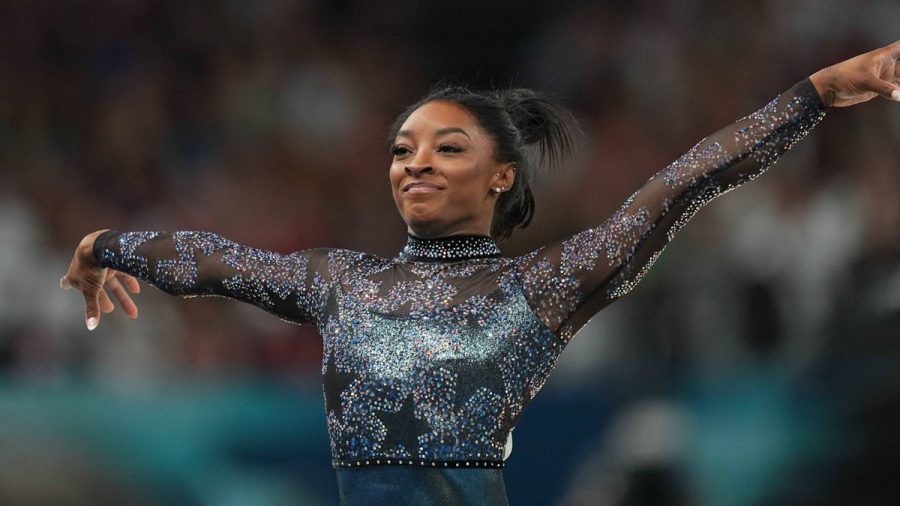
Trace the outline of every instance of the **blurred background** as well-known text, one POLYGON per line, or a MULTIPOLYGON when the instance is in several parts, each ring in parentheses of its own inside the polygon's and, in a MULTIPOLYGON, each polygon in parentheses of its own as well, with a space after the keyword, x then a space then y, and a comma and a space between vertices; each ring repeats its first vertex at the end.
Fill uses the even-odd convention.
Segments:
MULTIPOLYGON (((285 253, 318 246, 349 248, 391 257, 403 247, 406 233, 388 188, 388 124, 434 82, 449 77, 481 87, 515 84, 552 92, 578 115, 586 134, 564 171, 538 179, 536 221, 501 245, 507 256, 519 255, 603 222, 633 190, 708 134, 748 114, 816 70, 897 40, 900 3, 889 0, 517 2, 286 1, 6 1, 0 11, 0 504, 235 505, 337 504, 337 488, 330 462, 320 375, 321 339, 312 327, 290 325, 254 307, 219 298, 177 299, 148 286, 136 299, 142 315, 134 322, 119 311, 104 316, 98 331, 86 331, 80 294, 57 287, 82 236, 95 230, 209 230, 241 243, 285 253)), ((504 472, 511 504, 602 505, 894 505, 900 493, 900 182, 900 106, 878 98, 851 108, 831 109, 822 123, 763 176, 706 206, 679 235, 634 292, 595 316, 566 349, 557 368, 514 432, 516 445, 504 472)))

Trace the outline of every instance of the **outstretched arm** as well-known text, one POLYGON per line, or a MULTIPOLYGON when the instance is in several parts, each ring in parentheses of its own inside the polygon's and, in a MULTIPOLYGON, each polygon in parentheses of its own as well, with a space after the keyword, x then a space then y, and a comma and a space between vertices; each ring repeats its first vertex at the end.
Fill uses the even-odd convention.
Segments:
POLYGON ((674 162, 651 177, 624 201, 619 209, 602 224, 517 258, 518 268, 529 303, 546 325, 567 340, 599 310, 625 295, 639 282, 675 235, 701 207, 716 197, 756 178, 821 121, 828 106, 852 105, 881 95, 888 99, 896 89, 899 95, 897 60, 900 55, 899 42, 825 69, 797 83, 755 112, 704 138, 674 162))
POLYGON ((87 235, 77 249, 68 273, 60 282, 63 287, 75 286, 85 293, 87 328, 95 328, 99 322, 99 312, 112 312, 113 306, 103 287, 109 287, 130 316, 137 317, 137 310, 127 293, 122 287, 123 283, 135 292, 138 286, 135 276, 168 293, 184 297, 207 296, 222 296, 253 304, 294 323, 316 323, 325 292, 328 249, 309 249, 285 255, 241 245, 210 232, 181 231, 177 232, 119 232, 106 230, 87 235))

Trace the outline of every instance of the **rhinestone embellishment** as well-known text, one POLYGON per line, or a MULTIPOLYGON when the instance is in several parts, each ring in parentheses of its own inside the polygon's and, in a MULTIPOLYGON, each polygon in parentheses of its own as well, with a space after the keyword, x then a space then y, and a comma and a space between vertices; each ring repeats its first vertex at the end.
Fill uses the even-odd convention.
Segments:
POLYGON ((504 468, 504 461, 498 461, 477 460, 467 461, 439 461, 415 459, 362 459, 349 461, 343 460, 332 460, 332 464, 334 468, 347 467, 354 467, 378 465, 405 465, 425 467, 454 468, 461 468, 465 467, 474 468, 504 468))
POLYGON ((420 238, 407 234, 407 242, 399 256, 402 260, 425 261, 440 261, 461 260, 477 258, 499 258, 502 254, 499 247, 492 237, 476 235, 464 235, 452 236, 430 239, 420 238))

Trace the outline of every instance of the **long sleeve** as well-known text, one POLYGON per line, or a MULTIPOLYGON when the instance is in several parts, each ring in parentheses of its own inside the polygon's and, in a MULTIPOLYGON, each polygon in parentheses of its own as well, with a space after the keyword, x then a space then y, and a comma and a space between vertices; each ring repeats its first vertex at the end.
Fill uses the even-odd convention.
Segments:
POLYGON ((716 197, 754 179, 764 172, 785 152, 808 133, 825 115, 825 107, 811 81, 806 78, 772 100, 760 109, 703 139, 675 161, 651 177, 624 201, 620 208, 602 224, 517 258, 517 266, 526 297, 535 312, 549 328, 567 340, 601 309, 626 294, 639 282, 675 235, 701 207, 716 197))
POLYGON ((293 323, 307 323, 318 325, 326 304, 328 279, 327 262, 329 249, 321 248, 300 251, 285 255, 241 245, 209 232, 183 231, 173 232, 145 231, 120 233, 111 229, 97 237, 93 249, 94 255, 102 266, 125 272, 141 279, 170 294, 184 297, 205 296, 222 296, 253 304, 293 323))

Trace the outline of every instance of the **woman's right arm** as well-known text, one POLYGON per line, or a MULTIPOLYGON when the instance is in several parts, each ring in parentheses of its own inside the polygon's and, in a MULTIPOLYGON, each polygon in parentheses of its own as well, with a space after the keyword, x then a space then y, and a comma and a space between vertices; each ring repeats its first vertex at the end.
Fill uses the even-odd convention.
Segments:
POLYGON ((113 306, 103 288, 108 287, 118 299, 124 310, 135 318, 138 311, 122 285, 137 293, 139 278, 170 294, 184 297, 207 296, 222 296, 253 304, 291 322, 316 324, 325 304, 328 249, 322 248, 304 250, 285 255, 241 245, 210 232, 190 231, 167 232, 149 231, 120 233, 113 230, 101 230, 88 235, 79 244, 68 273, 61 281, 62 287, 75 286, 85 295, 87 325, 90 330, 99 323, 100 311, 111 312, 113 306))

